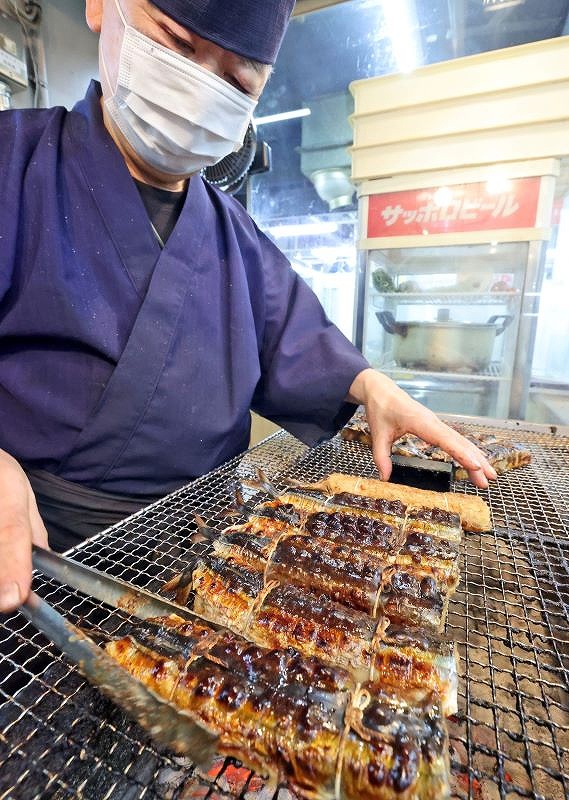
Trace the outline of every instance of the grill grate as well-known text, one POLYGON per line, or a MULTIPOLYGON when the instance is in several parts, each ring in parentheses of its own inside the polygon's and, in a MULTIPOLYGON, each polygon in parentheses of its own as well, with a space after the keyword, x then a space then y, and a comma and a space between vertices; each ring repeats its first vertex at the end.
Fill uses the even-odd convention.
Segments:
MULTIPOLYGON (((455 798, 474 800, 517 798, 559 800, 569 795, 569 437, 545 430, 510 430, 507 437, 531 447, 533 464, 504 476, 483 496, 490 501, 495 527, 493 533, 465 535, 463 546, 462 582, 450 605, 447 629, 460 648, 459 714, 449 722, 455 798)), ((0 618, 0 800, 83 797, 89 800, 151 798, 170 800, 240 797, 246 800, 291 799, 289 791, 265 786, 260 778, 229 759, 217 759, 207 774, 197 773, 190 763, 157 746, 124 714, 83 681, 51 645, 18 614, 0 618)), ((282 431, 234 461, 89 541, 72 553, 75 559, 155 592, 204 546, 190 542, 195 512, 220 529, 227 524, 222 515, 228 504, 228 489, 240 478, 253 476, 260 466, 278 483, 286 474, 304 480, 319 480, 332 470, 375 476, 368 449, 336 438, 311 451, 282 431)), ((127 618, 121 613, 38 576, 33 587, 74 622, 91 629, 119 635, 127 618)), ((475 492, 475 488, 461 484, 455 490, 475 492)))

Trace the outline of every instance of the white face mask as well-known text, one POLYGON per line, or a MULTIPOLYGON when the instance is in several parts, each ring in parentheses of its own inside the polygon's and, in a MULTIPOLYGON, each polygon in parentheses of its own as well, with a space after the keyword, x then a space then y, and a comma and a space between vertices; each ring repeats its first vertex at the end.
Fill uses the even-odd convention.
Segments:
POLYGON ((242 146, 246 131, 257 102, 236 89, 219 77, 189 60, 169 50, 128 25, 117 2, 117 7, 125 28, 121 48, 117 82, 113 92, 101 48, 101 59, 105 81, 105 107, 127 141, 136 153, 150 166, 166 174, 186 176, 212 165, 242 146))

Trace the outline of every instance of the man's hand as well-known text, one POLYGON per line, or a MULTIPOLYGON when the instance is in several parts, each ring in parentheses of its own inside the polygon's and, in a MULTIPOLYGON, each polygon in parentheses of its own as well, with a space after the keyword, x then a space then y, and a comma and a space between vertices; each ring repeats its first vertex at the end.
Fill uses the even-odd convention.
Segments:
POLYGON ((43 547, 48 547, 47 533, 38 511, 34 495, 26 475, 18 463, 9 455, 0 449, 0 611, 5 612, 13 610, 27 598, 30 590, 32 568, 31 555, 32 542, 43 547))
POLYGON ((489 479, 496 479, 496 473, 483 454, 477 447, 443 422, 432 412, 413 399, 386 376, 372 369, 366 369, 357 375, 350 389, 348 400, 365 406, 367 420, 370 428, 373 444, 373 458, 382 479, 389 480, 392 468, 390 455, 392 443, 401 436, 407 433, 415 434, 431 444, 438 446, 450 455, 467 470, 471 481, 480 488, 487 488, 489 479))

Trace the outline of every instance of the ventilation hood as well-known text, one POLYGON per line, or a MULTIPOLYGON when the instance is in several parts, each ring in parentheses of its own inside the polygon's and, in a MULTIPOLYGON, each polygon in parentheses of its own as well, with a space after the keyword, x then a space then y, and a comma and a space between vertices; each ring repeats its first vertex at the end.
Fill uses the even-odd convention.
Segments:
POLYGON ((320 198, 327 202, 331 212, 352 205, 355 189, 350 179, 351 171, 351 157, 348 149, 352 143, 352 130, 349 119, 354 110, 352 95, 347 91, 328 95, 311 100, 309 104, 311 111, 310 116, 302 118, 302 135, 300 151, 301 159, 301 171, 313 184, 320 198))

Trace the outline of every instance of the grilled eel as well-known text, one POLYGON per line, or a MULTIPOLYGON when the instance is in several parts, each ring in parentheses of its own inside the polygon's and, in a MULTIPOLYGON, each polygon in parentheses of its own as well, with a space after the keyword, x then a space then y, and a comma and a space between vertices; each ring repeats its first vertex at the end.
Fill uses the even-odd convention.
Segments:
POLYGON ((448 739, 436 698, 424 691, 391 691, 372 681, 359 686, 346 671, 327 666, 315 658, 306 658, 293 649, 268 650, 229 632, 217 633, 205 626, 173 616, 135 624, 124 637, 105 646, 116 661, 150 688, 190 715, 196 722, 219 737, 221 753, 238 758, 248 766, 269 775, 275 783, 286 782, 291 790, 307 800, 432 800, 449 798, 448 739))
POLYGON ((446 575, 433 568, 411 564, 403 566, 393 565, 371 557, 359 548, 299 533, 293 528, 273 539, 264 536, 263 518, 259 517, 225 531, 223 535, 213 541, 214 552, 219 557, 263 571, 265 584, 271 581, 284 582, 322 594, 350 608, 362 611, 374 617, 381 613, 395 621, 408 621, 412 624, 442 630, 446 618, 450 589, 446 575))
POLYGON ((260 518, 229 529, 218 539, 213 542, 213 548, 216 555, 261 570, 264 574, 265 583, 283 580, 294 585, 309 588, 349 607, 375 615, 384 566, 379 560, 373 561, 356 549, 324 540, 315 540, 303 534, 285 534, 273 539, 263 536, 263 524, 260 518))
MULTIPOLYGON (((463 425, 452 423, 447 423, 481 450, 499 475, 506 472, 531 463, 531 453, 526 447, 497 437, 493 434, 476 432, 463 425)), ((418 436, 411 434, 407 434, 393 443, 392 453, 396 455, 411 456, 435 461, 452 462, 452 457, 440 448, 426 442, 418 436)), ((360 415, 351 420, 341 432, 342 438, 348 441, 356 441, 371 447, 372 442, 370 430, 365 415, 360 415)), ((468 479, 468 472, 454 461, 456 467, 455 474, 455 480, 459 481, 468 479)))
MULTIPOLYGON (((339 473, 332 473, 319 482, 303 484, 297 481, 289 481, 296 491, 301 490, 310 495, 315 492, 320 493, 333 505, 340 495, 345 505, 346 495, 352 496, 354 503, 363 507, 377 500, 390 502, 395 501, 414 508, 428 508, 438 511, 447 511, 460 517, 461 525, 464 530, 477 532, 492 530, 489 506, 478 495, 469 495, 452 492, 435 492, 358 476, 339 473)), ((281 495, 283 502, 288 502, 288 495, 281 495)))
MULTIPOLYGON (((384 617, 374 621, 369 615, 345 607, 321 595, 317 595, 295 586, 272 584, 265 588, 261 572, 211 556, 205 556, 194 568, 191 579, 195 597, 192 608, 202 616, 218 622, 262 646, 271 647, 294 647, 307 656, 317 656, 326 663, 346 669, 359 681, 377 678, 383 685, 408 688, 430 688, 440 696, 442 711, 447 716, 457 711, 457 658, 455 645, 423 630, 390 624, 384 617)), ((183 587, 175 585, 177 602, 188 600, 183 587)))
MULTIPOLYGON (((524 446, 499 439, 492 435, 474 434, 461 426, 451 425, 481 450, 499 475, 531 463, 532 456, 529 450, 524 446)), ((402 455, 408 455, 436 461, 452 461, 451 457, 439 448, 431 446, 415 435, 407 435, 394 444, 393 452, 402 455)), ((456 469, 454 474, 455 480, 459 481, 468 479, 468 472, 454 461, 456 469)))
POLYGON ((246 485, 263 490, 273 497, 273 501, 266 502, 256 506, 248 506, 236 492, 236 508, 250 517, 258 509, 266 516, 271 516, 276 520, 285 520, 296 526, 307 514, 322 512, 340 512, 378 521, 394 529, 391 533, 386 529, 381 535, 383 539, 397 538, 396 531, 404 531, 411 522, 416 526, 421 526, 425 533, 459 543, 462 536, 461 516, 448 508, 448 500, 445 493, 428 492, 394 484, 389 484, 389 497, 367 496, 358 491, 341 491, 327 494, 320 484, 304 485, 294 480, 288 480, 292 488, 284 492, 278 492, 259 470, 260 479, 256 481, 247 481, 246 485), (412 503, 412 494, 419 492, 416 500, 412 503), (421 503, 424 494, 430 502, 421 503), (403 494, 403 500, 396 495, 403 494))
POLYGON ((397 525, 360 513, 354 514, 347 511, 332 511, 312 500, 308 502, 301 496, 287 495, 288 502, 284 503, 277 499, 250 508, 241 504, 239 510, 247 514, 248 518, 259 522, 263 528, 263 535, 270 537, 289 532, 288 522, 297 530, 316 538, 333 542, 355 548, 387 564, 406 565, 413 564, 437 570, 438 574, 446 576, 449 590, 454 592, 459 582, 459 561, 460 521, 458 516, 432 509, 407 509, 404 519, 397 525))

